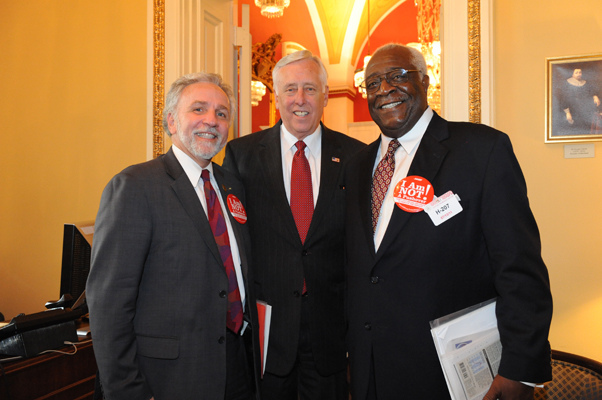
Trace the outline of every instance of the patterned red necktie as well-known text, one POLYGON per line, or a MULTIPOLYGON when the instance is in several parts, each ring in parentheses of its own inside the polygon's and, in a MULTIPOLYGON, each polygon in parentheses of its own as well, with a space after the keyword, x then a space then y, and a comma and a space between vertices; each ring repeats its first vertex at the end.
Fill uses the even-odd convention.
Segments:
POLYGON ((389 145, 385 157, 381 160, 376 169, 373 177, 372 188, 372 199, 371 203, 372 207, 372 222, 373 232, 375 232, 382 204, 395 170, 395 152, 400 145, 396 138, 389 143, 389 145))
POLYGON ((233 262, 226 222, 216 193, 211 184, 208 170, 203 169, 201 176, 204 183, 204 190, 207 203, 207 209, 208 219, 224 265, 228 279, 228 306, 226 322, 228 328, 235 333, 239 333, 243 320, 243 314, 240 291, 239 291, 236 273, 233 262))
MULTIPOLYGON (((299 141, 294 145, 298 148, 292 160, 291 180, 290 206, 299 234, 302 243, 304 243, 309 229, 314 209, 312 183, 311 173, 308 160, 305 155, 305 149, 306 145, 303 141, 299 141)), ((306 293, 306 285, 304 280, 302 294, 306 293)))

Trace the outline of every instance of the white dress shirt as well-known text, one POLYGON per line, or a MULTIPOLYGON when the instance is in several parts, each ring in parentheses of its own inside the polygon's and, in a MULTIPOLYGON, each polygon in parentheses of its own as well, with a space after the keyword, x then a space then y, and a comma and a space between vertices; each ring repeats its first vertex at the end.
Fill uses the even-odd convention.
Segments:
MULTIPOLYGON (((401 145, 395 153, 395 170, 390 184, 382 204, 377 225, 375 230, 374 239, 375 249, 377 252, 384 236, 393 212, 394 207, 396 207, 393 195, 394 189, 398 182, 407 176, 409 169, 421 140, 433 116, 432 108, 428 107, 421 117, 408 133, 397 139, 401 145)), ((379 150, 375 159, 375 163, 373 169, 373 175, 382 158, 386 154, 389 144, 393 139, 381 133, 381 141, 379 150)))
MULTIPOLYGON (((234 267, 236 272, 237 280, 243 307, 243 311, 245 306, 245 287, 242 272, 240 255, 237 243, 230 220, 228 217, 229 211, 225 206, 217 183, 213 173, 212 162, 206 168, 210 173, 210 181, 217 195, 227 227, 234 267)), ((206 216, 207 216, 207 206, 204 189, 204 183, 201 178, 203 168, 194 160, 180 149, 174 144, 172 147, 175 155, 184 170, 196 192, 201 203, 206 216)))

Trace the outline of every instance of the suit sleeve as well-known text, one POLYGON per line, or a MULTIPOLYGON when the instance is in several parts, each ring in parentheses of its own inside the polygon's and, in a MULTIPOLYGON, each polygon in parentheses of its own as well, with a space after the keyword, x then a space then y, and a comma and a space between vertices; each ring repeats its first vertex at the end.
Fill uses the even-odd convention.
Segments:
POLYGON ((529 206, 525 180, 507 135, 500 135, 492 149, 484 181, 482 212, 481 219, 490 260, 495 276, 495 286, 499 295, 496 312, 503 350, 499 374, 509 379, 539 383, 551 380, 550 351, 548 336, 552 313, 552 300, 547 269, 541 257, 541 246, 538 228, 529 206))
POLYGON ((104 393, 106 399, 148 399, 153 396, 137 365, 136 350, 136 339, 133 326, 139 286, 150 244, 152 223, 149 209, 144 190, 139 181, 124 172, 112 179, 104 190, 95 224, 95 233, 93 242, 91 267, 86 290, 90 313, 90 321, 94 344, 94 350, 104 393))

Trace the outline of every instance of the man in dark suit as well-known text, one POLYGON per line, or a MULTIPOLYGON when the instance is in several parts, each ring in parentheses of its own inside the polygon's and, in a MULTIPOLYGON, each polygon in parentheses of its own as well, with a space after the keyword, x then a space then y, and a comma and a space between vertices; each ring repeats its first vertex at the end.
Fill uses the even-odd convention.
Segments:
POLYGON ((91 269, 87 285, 87 295, 94 349, 105 399, 187 399, 242 400, 257 399, 259 358, 250 354, 258 354, 257 317, 249 258, 250 240, 243 210, 245 203, 243 186, 237 179, 210 160, 225 144, 235 104, 231 89, 217 74, 188 74, 174 82, 167 96, 163 125, 174 143, 168 153, 151 161, 129 167, 114 177, 105 188, 96 220, 91 269))
POLYGON ((274 68, 273 77, 277 106, 282 118, 274 127, 231 141, 226 148, 224 167, 240 177, 246 190, 258 300, 264 300, 273 307, 266 369, 262 383, 262 398, 280 400, 315 399, 342 399, 347 396, 344 306, 343 229, 345 187, 343 180, 344 166, 351 156, 365 146, 361 142, 329 129, 319 122, 328 100, 327 74, 320 60, 308 51, 299 51, 282 58, 274 68), (307 169, 300 171, 303 164, 307 169))
POLYGON ((391 44, 377 49, 367 67, 365 83, 370 114, 382 131, 382 136, 352 160, 347 169, 346 254, 348 268, 349 350, 353 399, 446 399, 450 397, 430 332, 429 321, 496 297, 496 312, 503 349, 499 371, 484 399, 533 399, 533 385, 551 379, 550 354, 548 335, 552 312, 552 303, 547 270, 541 258, 539 232, 528 202, 525 180, 506 134, 483 125, 448 122, 433 112, 427 105, 428 78, 423 55, 408 47, 391 44), (417 198, 404 199, 402 187, 410 187, 412 182, 442 198, 450 190, 448 219, 436 226, 417 198))

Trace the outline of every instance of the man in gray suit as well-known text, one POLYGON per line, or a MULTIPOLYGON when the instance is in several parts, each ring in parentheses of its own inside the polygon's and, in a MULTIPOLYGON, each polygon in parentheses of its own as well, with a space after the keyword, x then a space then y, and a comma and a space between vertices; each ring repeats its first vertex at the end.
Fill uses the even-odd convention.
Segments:
POLYGON ((329 129, 319 122, 328 100, 327 74, 322 62, 308 51, 299 51, 282 58, 273 71, 276 102, 282 118, 274 127, 232 141, 227 145, 224 167, 238 175, 244 184, 247 196, 255 273, 258 298, 273 306, 266 368, 261 388, 263 400, 295 400, 299 399, 324 400, 347 398, 344 304, 343 229, 345 190, 343 171, 348 160, 364 146, 361 142, 329 129), (305 173, 297 170, 297 164, 306 166, 305 173))
POLYGON ((246 223, 244 190, 241 183, 210 160, 225 145, 235 103, 231 89, 217 74, 188 74, 174 82, 167 96, 163 126, 172 138, 173 146, 167 153, 151 161, 129 167, 114 177, 105 188, 96 220, 91 269, 87 285, 91 329, 102 388, 106 399, 184 399, 242 400, 257 399, 257 379, 259 368, 257 328, 257 314, 248 257, 250 241, 246 223))

